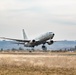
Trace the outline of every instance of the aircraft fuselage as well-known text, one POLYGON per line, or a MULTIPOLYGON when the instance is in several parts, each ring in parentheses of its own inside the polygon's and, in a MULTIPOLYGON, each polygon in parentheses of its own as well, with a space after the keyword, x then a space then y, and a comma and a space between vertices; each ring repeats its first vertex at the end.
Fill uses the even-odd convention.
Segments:
POLYGON ((33 40, 36 42, 33 42, 32 41, 25 43, 25 46, 28 47, 32 47, 37 46, 41 44, 45 44, 47 41, 48 40, 52 40, 54 36, 54 33, 52 32, 48 32, 44 34, 43 34, 37 38, 33 40))

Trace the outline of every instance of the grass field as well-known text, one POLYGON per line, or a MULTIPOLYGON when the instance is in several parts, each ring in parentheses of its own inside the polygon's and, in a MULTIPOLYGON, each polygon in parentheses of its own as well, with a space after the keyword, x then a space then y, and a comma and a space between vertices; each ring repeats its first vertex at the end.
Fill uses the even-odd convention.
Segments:
POLYGON ((25 54, 20 53, 22 54, 18 53, 20 54, 16 53, 18 54, 10 53, 12 54, 5 53, 1 54, 0 52, 0 75, 76 75, 76 58, 75 53, 47 53, 43 52, 45 53, 23 53, 25 54))

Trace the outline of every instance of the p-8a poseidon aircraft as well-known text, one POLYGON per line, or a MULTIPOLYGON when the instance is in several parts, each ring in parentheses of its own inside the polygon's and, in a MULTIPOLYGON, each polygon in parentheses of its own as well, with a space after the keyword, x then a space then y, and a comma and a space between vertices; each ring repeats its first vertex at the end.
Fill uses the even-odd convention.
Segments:
POLYGON ((2 39, 12 40, 15 41, 15 44, 22 44, 26 47, 32 47, 32 49, 36 46, 43 44, 42 45, 42 49, 45 50, 46 49, 47 51, 47 47, 44 45, 47 43, 49 45, 53 44, 54 41, 52 40, 54 36, 54 33, 52 32, 48 32, 44 34, 43 34, 40 36, 34 39, 30 40, 28 39, 25 33, 24 28, 23 30, 23 35, 24 39, 23 40, 19 39, 15 39, 3 37, 0 37, 2 39))

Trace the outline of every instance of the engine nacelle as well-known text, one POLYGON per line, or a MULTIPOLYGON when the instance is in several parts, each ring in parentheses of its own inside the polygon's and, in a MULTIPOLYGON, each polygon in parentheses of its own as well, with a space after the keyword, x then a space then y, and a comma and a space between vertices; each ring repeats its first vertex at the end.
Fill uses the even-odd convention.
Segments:
POLYGON ((48 43, 47 41, 48 45, 50 45, 54 43, 53 39, 52 41, 51 39, 48 43))
POLYGON ((35 40, 31 40, 30 43, 35 43, 36 41, 35 40))

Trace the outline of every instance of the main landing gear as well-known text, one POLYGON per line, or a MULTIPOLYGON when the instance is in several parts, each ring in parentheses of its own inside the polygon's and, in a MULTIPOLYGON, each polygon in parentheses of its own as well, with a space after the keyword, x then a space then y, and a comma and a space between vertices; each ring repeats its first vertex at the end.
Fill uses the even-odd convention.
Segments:
POLYGON ((42 46, 42 50, 45 51, 47 51, 47 47, 43 44, 42 46))

